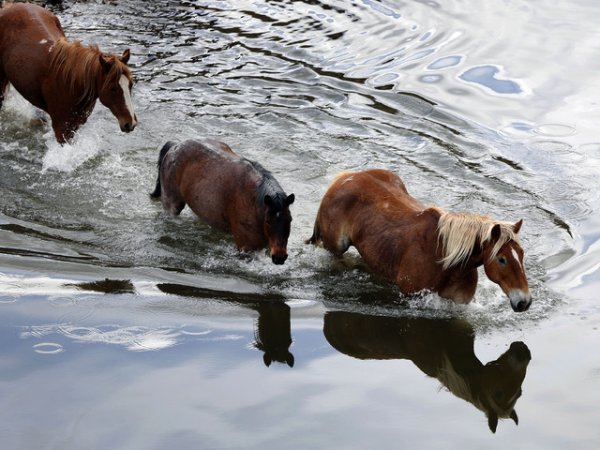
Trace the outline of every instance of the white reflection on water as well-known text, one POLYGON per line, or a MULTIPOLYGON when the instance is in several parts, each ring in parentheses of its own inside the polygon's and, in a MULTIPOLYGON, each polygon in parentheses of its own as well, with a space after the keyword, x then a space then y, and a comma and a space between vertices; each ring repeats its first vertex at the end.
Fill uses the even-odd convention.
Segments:
MULTIPOLYGON (((130 351, 152 351, 163 350, 179 344, 191 336, 197 341, 212 342, 242 340, 243 336, 235 334, 214 335, 211 330, 191 331, 185 326, 174 328, 169 327, 123 326, 112 324, 93 326, 84 326, 68 324, 49 324, 24 327, 19 335, 23 339, 33 338, 38 339, 54 336, 65 337, 76 343, 103 344, 118 345, 130 351)), ((59 344, 43 343, 34 344, 34 349, 40 353, 56 353, 63 350, 63 346, 59 344)))

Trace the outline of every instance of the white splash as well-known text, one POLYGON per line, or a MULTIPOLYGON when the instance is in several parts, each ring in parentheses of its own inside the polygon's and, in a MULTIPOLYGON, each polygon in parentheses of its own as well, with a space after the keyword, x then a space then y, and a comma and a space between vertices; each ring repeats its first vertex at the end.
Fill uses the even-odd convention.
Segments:
POLYGON ((89 127, 79 129, 72 142, 61 145, 55 140, 54 132, 50 129, 44 136, 47 147, 42 166, 42 173, 51 170, 66 172, 72 172, 83 163, 101 153, 103 149, 101 144, 102 140, 98 133, 89 127))

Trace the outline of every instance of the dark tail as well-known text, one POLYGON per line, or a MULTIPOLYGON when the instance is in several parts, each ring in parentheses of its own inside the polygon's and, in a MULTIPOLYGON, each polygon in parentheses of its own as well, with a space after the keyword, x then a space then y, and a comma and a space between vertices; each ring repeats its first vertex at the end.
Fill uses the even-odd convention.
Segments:
POLYGON ((305 240, 305 244, 310 244, 317 245, 321 240, 320 230, 319 225, 319 219, 318 214, 314 225, 312 236, 309 239, 305 240))
POLYGON ((160 198, 161 194, 160 171, 163 160, 170 148, 176 144, 172 141, 168 141, 161 149, 160 151, 157 165, 158 169, 158 175, 155 190, 149 195, 153 198, 160 198))

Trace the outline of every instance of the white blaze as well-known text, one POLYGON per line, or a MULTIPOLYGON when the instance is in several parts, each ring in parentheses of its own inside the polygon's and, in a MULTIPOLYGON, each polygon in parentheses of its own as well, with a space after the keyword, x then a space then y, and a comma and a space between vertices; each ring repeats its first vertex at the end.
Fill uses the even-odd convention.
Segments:
POLYGON ((129 87, 129 80, 126 75, 122 75, 119 81, 119 85, 121 86, 123 92, 124 100, 127 109, 130 114, 132 120, 132 124, 136 126, 137 122, 135 119, 135 116, 133 104, 129 87))
POLYGON ((514 258, 519 265, 522 271, 524 272, 524 269, 519 258, 518 254, 515 249, 512 249, 512 254, 514 258))

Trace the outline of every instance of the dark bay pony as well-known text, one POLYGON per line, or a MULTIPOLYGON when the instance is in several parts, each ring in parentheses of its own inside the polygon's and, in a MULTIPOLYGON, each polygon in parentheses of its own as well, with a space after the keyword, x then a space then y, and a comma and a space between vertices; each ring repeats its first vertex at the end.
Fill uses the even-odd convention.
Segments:
POLYGON ((155 198, 161 197, 163 208, 173 215, 178 215, 186 204, 204 221, 210 226, 232 234, 239 251, 245 252, 269 247, 273 263, 282 265, 287 258, 287 243, 290 231, 291 217, 289 207, 294 201, 294 193, 287 196, 272 174, 258 163, 241 157, 225 144, 217 141, 209 140, 188 140, 177 144, 170 142, 164 145, 160 152, 158 161, 159 173, 156 187, 151 196, 155 198))
POLYGON ((487 415, 489 429, 495 433, 499 418, 511 418, 517 425, 519 420, 514 406, 522 393, 521 389, 531 357, 528 347, 522 341, 513 342, 507 351, 496 359, 485 364, 478 359, 474 350, 474 330, 468 322, 456 319, 439 319, 373 316, 339 311, 326 313, 324 320, 324 334, 327 340, 337 351, 359 359, 375 359, 379 360, 400 359, 410 360, 425 374, 436 379, 454 395, 470 403, 487 415))
POLYGON ((28 101, 49 114, 57 141, 62 144, 72 139, 78 128, 85 123, 93 109, 98 98, 117 118, 122 131, 129 132, 135 128, 137 121, 131 98, 132 76, 127 64, 130 56, 129 50, 125 50, 121 56, 102 53, 96 46, 85 47, 78 42, 69 43, 66 39, 58 18, 42 7, 30 4, 8 4, 0 10, 0 109, 9 83, 28 101))
POLYGON ((313 235, 306 243, 322 242, 325 248, 336 255, 341 255, 353 244, 368 266, 376 273, 397 285, 403 293, 410 294, 428 290, 459 303, 469 303, 475 294, 478 278, 477 268, 482 264, 489 279, 499 285, 507 296, 514 311, 526 311, 532 302, 523 263, 524 254, 517 236, 522 224, 522 220, 512 224, 476 214, 446 212, 436 207, 426 207, 409 195, 403 182, 397 175, 387 170, 375 169, 355 173, 343 172, 337 176, 322 199, 314 227, 313 235))

